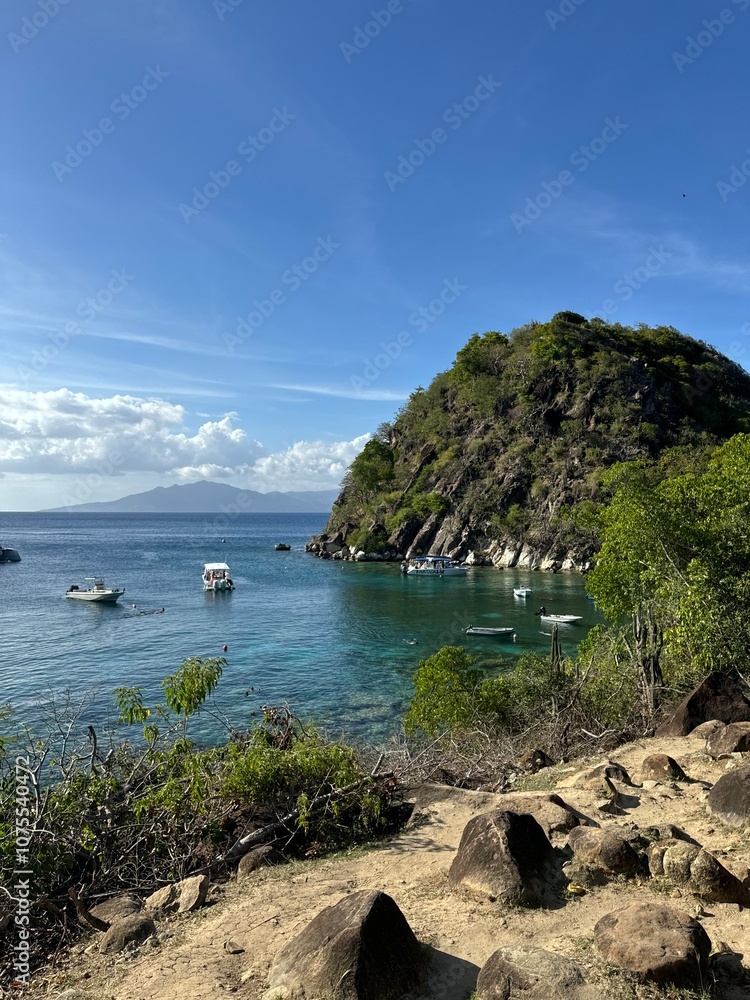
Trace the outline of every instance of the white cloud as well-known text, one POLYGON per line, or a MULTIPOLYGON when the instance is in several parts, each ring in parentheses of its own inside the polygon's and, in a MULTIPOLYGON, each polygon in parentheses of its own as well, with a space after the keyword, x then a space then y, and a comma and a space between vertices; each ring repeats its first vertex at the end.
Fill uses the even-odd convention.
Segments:
POLYGON ((200 479, 219 479, 263 491, 337 488, 350 463, 370 437, 366 434, 349 441, 300 441, 274 454, 238 426, 236 413, 226 413, 218 419, 207 419, 195 430, 188 429, 188 415, 182 406, 159 399, 124 395, 96 398, 66 389, 35 392, 0 386, 0 478, 6 476, 16 484, 37 482, 46 495, 57 478, 61 488, 70 491, 71 484, 95 473, 108 493, 117 481, 117 495, 141 491, 144 478, 188 482, 200 479))
POLYGON ((350 464, 371 437, 368 433, 349 441, 332 442, 316 441, 310 442, 302 441, 295 443, 285 451, 261 457, 256 461, 252 470, 252 488, 268 491, 273 489, 286 490, 311 490, 335 487, 339 484, 350 464))

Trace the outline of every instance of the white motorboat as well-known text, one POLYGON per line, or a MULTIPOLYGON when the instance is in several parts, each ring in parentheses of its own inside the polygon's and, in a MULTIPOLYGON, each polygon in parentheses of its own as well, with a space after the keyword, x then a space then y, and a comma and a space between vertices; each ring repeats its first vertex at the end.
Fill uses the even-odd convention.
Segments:
POLYGON ((498 637, 498 638, 509 637, 514 634, 515 629, 511 627, 500 627, 496 628, 490 627, 480 627, 470 626, 463 631, 468 635, 476 635, 498 637))
POLYGON ((204 591, 210 591, 214 592, 223 591, 230 591, 234 589, 234 585, 230 575, 230 570, 228 564, 221 562, 205 564, 202 578, 204 591))
POLYGON ((541 620, 553 623, 554 624, 567 624, 569 625, 576 624, 582 620, 582 616, 570 615, 564 615, 544 614, 540 616, 541 620))
POLYGON ((514 588, 513 590, 514 596, 521 598, 528 598, 532 596, 532 590, 529 588, 519 587, 521 588, 514 588))
POLYGON ((90 588, 81 589, 76 585, 72 585, 65 594, 67 598, 84 601, 100 603, 116 603, 125 592, 125 588, 106 588, 103 578, 85 578, 93 583, 90 588))
POLYGON ((402 565, 402 570, 406 575, 439 577, 452 576, 464 576, 469 571, 467 567, 448 557, 437 556, 414 557, 402 565))

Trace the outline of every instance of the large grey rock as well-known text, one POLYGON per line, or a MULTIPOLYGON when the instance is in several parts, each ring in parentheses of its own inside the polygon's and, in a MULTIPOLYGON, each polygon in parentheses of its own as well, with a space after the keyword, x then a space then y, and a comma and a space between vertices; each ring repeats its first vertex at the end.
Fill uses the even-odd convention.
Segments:
POLYGON ((545 905, 555 898, 561 877, 553 848, 539 823, 530 815, 501 810, 495 810, 473 818, 464 829, 457 853, 449 870, 448 881, 451 886, 463 886, 506 903, 526 905, 545 905))
POLYGON ((476 1000, 600 1000, 601 992, 586 983, 580 967, 570 959, 540 949, 520 947, 502 947, 492 954, 480 971, 477 983, 476 1000))
POLYGON ((707 805, 710 811, 730 826, 742 828, 750 826, 750 767, 746 766, 726 773, 719 778, 710 791, 707 800, 707 805))
POLYGON ((661 985, 672 984, 685 988, 703 988, 706 982, 711 942, 703 927, 690 915, 657 903, 636 903, 605 915, 595 924, 594 933, 597 947, 605 959, 634 974, 644 981, 661 985))
POLYGON ((750 890, 712 855, 698 845, 676 840, 669 840, 652 844, 647 851, 650 874, 657 876, 664 876, 676 885, 698 895, 706 901, 750 905, 750 890))
POLYGON ((129 894, 112 897, 91 908, 89 912, 98 919, 111 924, 117 920, 141 912, 143 904, 139 897, 129 894))
POLYGON ((178 883, 179 896, 177 908, 178 912, 191 912, 204 904, 210 885, 210 879, 208 875, 203 874, 190 877, 178 883))
POLYGON ((750 722, 737 722, 721 727, 708 736, 706 743, 707 753, 715 758, 737 752, 744 753, 750 751, 750 722))
POLYGON ((204 904, 210 884, 210 878, 205 874, 190 877, 157 890, 145 899, 144 905, 147 910, 156 914, 167 914, 175 912, 191 912, 204 904))
POLYGON ((579 827, 571 831, 568 840, 576 858, 584 864, 600 868, 609 875, 622 875, 632 878, 641 872, 641 864, 636 852, 623 836, 611 829, 597 829, 585 827, 579 827))
POLYGON ((718 720, 727 724, 742 721, 750 721, 750 703, 735 680, 719 672, 712 672, 680 703, 671 718, 657 729, 657 736, 685 736, 703 722, 718 720))
POLYGON ((138 913, 115 920, 104 934, 99 943, 99 953, 104 954, 112 954, 121 952, 126 946, 133 943, 140 944, 156 931, 155 925, 151 917, 144 914, 138 913))
POLYGON ((558 794, 546 792, 530 792, 528 793, 511 793, 502 795, 502 809, 516 813, 524 813, 532 815, 542 828, 547 836, 551 838, 554 833, 566 833, 580 825, 585 818, 570 806, 558 794))
POLYGON ((269 994, 303 998, 324 996, 330 1000, 396 1000, 423 983, 427 975, 426 959, 414 934, 394 900, 383 892, 364 890, 347 896, 334 906, 325 908, 298 934, 284 945, 274 961, 268 980, 269 994))

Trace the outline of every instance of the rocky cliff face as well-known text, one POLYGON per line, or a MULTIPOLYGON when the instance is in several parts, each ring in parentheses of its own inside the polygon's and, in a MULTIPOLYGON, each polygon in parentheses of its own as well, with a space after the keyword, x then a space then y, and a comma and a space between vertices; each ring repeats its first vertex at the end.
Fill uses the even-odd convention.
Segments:
POLYGON ((309 541, 307 550, 325 559, 396 560, 429 553, 500 567, 585 570, 597 548, 596 535, 569 512, 594 507, 606 499, 606 471, 618 462, 640 460, 653 466, 655 475, 699 471, 713 447, 732 434, 750 428, 750 376, 712 348, 669 328, 629 328, 562 312, 545 324, 531 324, 505 336, 496 332, 470 338, 451 369, 437 376, 427 390, 417 390, 392 425, 384 425, 351 466, 325 532, 309 541))

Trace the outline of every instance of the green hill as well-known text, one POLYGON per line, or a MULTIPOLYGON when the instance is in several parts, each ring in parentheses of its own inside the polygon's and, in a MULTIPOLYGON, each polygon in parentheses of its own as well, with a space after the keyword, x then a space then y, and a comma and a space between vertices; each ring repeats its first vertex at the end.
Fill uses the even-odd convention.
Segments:
POLYGON ((602 476, 615 462, 642 459, 654 462, 662 474, 702 469, 714 446, 737 432, 750 430, 750 375, 712 347, 667 327, 627 327, 562 311, 546 323, 531 323, 505 335, 495 332, 472 336, 449 370, 438 374, 427 389, 417 388, 392 424, 383 425, 350 467, 324 535, 312 538, 307 549, 324 557, 349 558, 362 551, 370 558, 396 559, 429 552, 506 566, 583 568, 597 548, 597 539, 564 516, 571 507, 602 499, 602 476))

